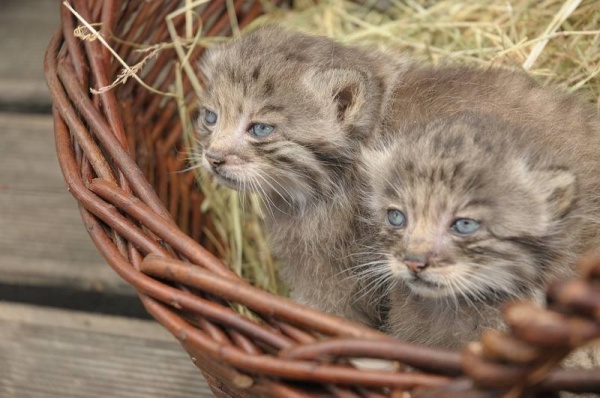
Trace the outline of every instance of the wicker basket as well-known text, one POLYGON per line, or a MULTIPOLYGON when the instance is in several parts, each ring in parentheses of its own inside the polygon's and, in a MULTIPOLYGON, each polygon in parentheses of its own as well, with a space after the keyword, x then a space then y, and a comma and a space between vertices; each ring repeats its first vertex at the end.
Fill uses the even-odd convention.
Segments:
MULTIPOLYGON (((78 200, 81 216, 94 243, 109 264, 122 278, 135 287, 147 311, 178 339, 219 397, 275 396, 280 397, 400 397, 409 390, 415 396, 550 396, 559 390, 600 392, 600 371, 563 370, 554 366, 573 348, 600 335, 600 261, 588 259, 584 278, 555 286, 548 295, 553 307, 545 311, 526 304, 514 304, 505 312, 510 334, 490 333, 462 353, 429 349, 398 341, 370 329, 307 308, 252 287, 222 264, 211 252, 211 247, 201 233, 201 227, 212 222, 199 211, 202 198, 191 173, 175 173, 184 168, 185 160, 180 154, 182 129, 176 103, 148 91, 131 81, 101 95, 91 95, 89 87, 107 86, 120 67, 98 41, 82 41, 73 36, 76 20, 65 7, 61 7, 62 26, 50 43, 45 59, 46 78, 53 98, 56 146, 60 165, 71 193, 78 200), (398 371, 359 370, 350 365, 351 357, 370 357, 398 361, 398 371), (229 303, 240 303, 253 311, 263 322, 256 322, 234 312, 229 303), (413 369, 406 373, 404 364, 413 369)), ((130 47, 109 38, 116 37, 126 41, 150 44, 169 41, 165 16, 182 5, 178 1, 111 0, 101 1, 73 0, 72 5, 86 21, 101 22, 101 31, 120 56, 133 66, 142 57, 130 47)), ((225 0, 210 0, 200 12, 206 36, 227 34, 230 28, 225 0)), ((165 50, 141 73, 145 82, 166 89, 176 76, 162 73, 177 59, 173 50, 165 50)), ((262 13, 260 1, 233 0, 241 27, 262 13)), ((193 95, 188 81, 183 84, 191 102, 193 95)), ((181 30, 182 18, 174 20, 181 30)))

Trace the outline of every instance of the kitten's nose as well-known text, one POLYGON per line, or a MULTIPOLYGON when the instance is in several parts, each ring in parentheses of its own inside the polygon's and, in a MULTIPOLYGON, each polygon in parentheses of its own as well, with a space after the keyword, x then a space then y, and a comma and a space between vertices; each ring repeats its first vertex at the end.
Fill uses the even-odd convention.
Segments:
POLYGON ((428 266, 427 257, 425 254, 405 253, 404 258, 404 262, 410 271, 417 273, 422 271, 428 266))
POLYGON ((224 157, 222 153, 220 152, 212 151, 208 150, 210 151, 206 151, 205 156, 209 163, 214 167, 216 167, 224 163, 224 157))

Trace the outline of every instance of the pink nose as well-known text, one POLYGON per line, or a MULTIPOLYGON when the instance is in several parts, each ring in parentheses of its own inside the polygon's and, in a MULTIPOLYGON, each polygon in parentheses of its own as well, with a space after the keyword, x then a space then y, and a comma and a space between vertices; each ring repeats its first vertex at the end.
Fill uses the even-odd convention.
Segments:
POLYGON ((224 158, 222 154, 223 153, 211 151, 206 151, 205 156, 208 162, 214 167, 216 167, 224 163, 224 158))
POLYGON ((428 266, 427 257, 425 254, 406 253, 403 260, 406 265, 411 272, 417 273, 423 271, 428 266))

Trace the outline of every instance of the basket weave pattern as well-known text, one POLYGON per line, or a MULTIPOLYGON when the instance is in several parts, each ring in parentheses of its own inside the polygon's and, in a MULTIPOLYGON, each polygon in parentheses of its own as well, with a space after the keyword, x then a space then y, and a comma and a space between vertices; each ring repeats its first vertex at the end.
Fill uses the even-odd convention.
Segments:
MULTIPOLYGON (((217 397, 275 396, 280 397, 396 397, 409 390, 422 397, 500 396, 508 392, 515 396, 546 395, 559 389, 600 392, 600 371, 559 370, 554 367, 576 346, 600 336, 600 260, 588 259, 583 278, 554 286, 549 293, 550 309, 540 310, 528 304, 514 304, 505 313, 511 333, 487 333, 477 347, 460 353, 418 347, 391 338, 371 329, 312 310, 255 288, 237 276, 210 253, 214 249, 201 232, 203 226, 210 228, 211 220, 199 211, 203 196, 195 187, 193 173, 176 173, 185 167, 185 158, 181 153, 182 129, 176 102, 152 93, 131 80, 103 94, 91 95, 89 88, 108 86, 121 67, 98 41, 81 41, 73 35, 77 19, 65 7, 61 7, 62 25, 51 41, 45 59, 45 70, 54 105, 55 134, 57 154, 68 188, 77 201, 88 233, 107 262, 122 278, 136 288, 147 311, 179 340, 208 381, 217 397), (353 357, 369 357, 393 360, 414 370, 393 372, 355 369, 346 359, 353 357), (228 303, 240 303, 253 311, 263 321, 259 323, 234 312, 228 303)), ((154 44, 170 40, 164 17, 183 5, 175 1, 112 0, 100 1, 73 0, 70 5, 89 22, 101 22, 101 34, 130 66, 143 57, 124 42, 154 44)), ((161 73, 172 68, 177 58, 173 50, 165 50, 140 73, 145 82, 164 91, 175 81, 174 73, 161 73)), ((205 37, 229 34, 230 27, 225 0, 211 0, 200 12, 205 37)), ((235 12, 242 28, 263 12, 260 1, 234 0, 235 12)), ((193 101, 191 85, 184 80, 186 99, 193 101)), ((183 29, 184 17, 175 20, 177 29, 183 29)), ((202 50, 198 49, 190 57, 197 60, 202 50)))

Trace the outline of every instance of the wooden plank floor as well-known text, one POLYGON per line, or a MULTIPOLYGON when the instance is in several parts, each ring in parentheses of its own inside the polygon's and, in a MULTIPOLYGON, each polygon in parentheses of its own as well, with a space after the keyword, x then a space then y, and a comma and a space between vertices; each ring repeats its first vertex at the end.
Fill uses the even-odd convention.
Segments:
POLYGON ((177 398, 205 397, 212 396, 201 375, 173 337, 155 322, 97 315, 0 302, 0 397, 7 398, 109 397, 120 398, 154 397, 177 398))
POLYGON ((60 0, 2 0, 0 10, 0 110, 0 398, 114 397, 179 398, 212 396, 202 376, 174 337, 154 321, 98 314, 102 312, 143 316, 143 311, 133 289, 121 280, 101 258, 85 230, 75 201, 67 191, 56 158, 49 96, 43 74, 43 54, 59 22, 60 0))
POLYGON ((50 97, 45 83, 43 71, 43 54, 54 32, 59 27, 59 8, 62 1, 56 0, 2 0, 0 10, 0 59, 0 108, 5 109, 32 109, 38 111, 50 111, 50 97))
POLYGON ((0 114, 0 210, 0 281, 7 283, 64 286, 75 286, 79 288, 123 293, 132 291, 105 263, 91 242, 79 215, 76 202, 67 191, 55 156, 52 123, 50 115, 0 114))

